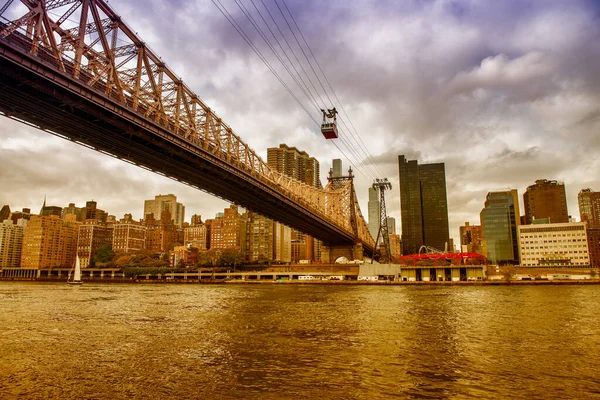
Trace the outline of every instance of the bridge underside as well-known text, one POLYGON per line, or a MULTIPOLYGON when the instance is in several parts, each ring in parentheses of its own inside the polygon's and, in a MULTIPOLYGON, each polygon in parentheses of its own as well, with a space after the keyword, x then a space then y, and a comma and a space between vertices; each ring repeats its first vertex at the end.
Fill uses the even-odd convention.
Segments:
POLYGON ((364 254, 364 249, 362 243, 358 243, 354 245, 327 245, 322 247, 321 252, 321 261, 328 263, 334 263, 338 258, 343 257, 351 261, 356 260, 363 260, 364 254))
MULTIPOLYGON (((231 166, 228 162, 209 153, 172 134, 133 110, 119 105, 111 99, 52 69, 35 58, 23 54, 0 41, 0 111, 7 115, 30 123, 40 128, 149 169, 215 195, 290 226, 321 240, 328 245, 353 245, 355 240, 345 232, 282 195, 253 175, 231 166)), ((373 249, 366 247, 366 252, 371 253, 373 249)))

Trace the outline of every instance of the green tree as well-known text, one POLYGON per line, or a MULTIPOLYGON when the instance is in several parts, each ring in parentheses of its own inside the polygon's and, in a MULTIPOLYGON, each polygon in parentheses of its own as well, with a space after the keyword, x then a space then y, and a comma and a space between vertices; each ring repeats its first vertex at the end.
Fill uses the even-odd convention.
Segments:
POLYGON ((233 265, 240 264, 244 259, 240 250, 234 249, 224 249, 219 258, 222 265, 233 265))
POLYGON ((102 244, 96 251, 93 257, 93 263, 99 266, 110 264, 112 262, 115 255, 110 244, 102 244))
POLYGON ((198 264, 201 266, 206 267, 210 267, 214 265, 213 262, 218 260, 218 256, 217 251, 213 249, 209 250, 199 252, 198 257, 198 264))

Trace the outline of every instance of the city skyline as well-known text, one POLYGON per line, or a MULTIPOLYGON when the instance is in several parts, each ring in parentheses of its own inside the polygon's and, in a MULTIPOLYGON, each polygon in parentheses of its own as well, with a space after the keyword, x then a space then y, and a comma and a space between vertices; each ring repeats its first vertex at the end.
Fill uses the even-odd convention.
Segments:
MULTIPOLYGON (((599 9, 593 1, 520 2, 478 5, 462 2, 435 2, 422 5, 411 1, 400 5, 385 4, 365 9, 360 2, 338 6, 307 3, 289 6, 378 168, 394 187, 385 195, 389 215, 400 221, 396 160, 399 153, 423 163, 444 162, 446 167, 450 236, 458 243, 458 227, 467 221, 476 224, 487 192, 517 188, 520 197, 538 178, 565 182, 569 215, 579 219, 577 195, 584 187, 600 191, 600 181, 593 173, 598 170, 598 127, 600 116, 598 97, 600 52, 594 42, 600 32, 596 22, 599 9), (323 41, 325 28, 336 33, 336 41, 323 41)), ((344 173, 351 165, 355 172, 357 194, 363 215, 367 215, 368 186, 373 182, 361 174, 363 168, 354 160, 348 160, 319 134, 317 127, 281 86, 215 7, 179 3, 177 13, 168 7, 174 3, 155 1, 141 8, 134 2, 114 1, 110 3, 121 16, 164 59, 205 102, 266 160, 267 148, 286 143, 312 155, 321 163, 321 179, 325 185, 332 158, 342 158, 344 173), (181 23, 194 20, 209 21, 205 24, 181 23), (207 38, 198 44, 192 37, 207 38), (173 11, 172 18, 160 17, 173 11)), ((5 118, 0 118, 0 187, 0 202, 16 210, 27 207, 36 212, 46 194, 49 204, 64 206, 79 199, 94 199, 113 216, 131 212, 135 219, 143 218, 143 201, 160 193, 174 193, 190 213, 212 215, 228 206, 228 202, 5 118)))

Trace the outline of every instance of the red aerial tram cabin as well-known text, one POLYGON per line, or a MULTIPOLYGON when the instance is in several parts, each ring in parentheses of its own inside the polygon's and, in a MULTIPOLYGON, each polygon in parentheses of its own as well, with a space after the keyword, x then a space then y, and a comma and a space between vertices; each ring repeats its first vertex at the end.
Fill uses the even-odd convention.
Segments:
POLYGON ((338 135, 336 123, 336 116, 337 112, 334 106, 334 109, 321 110, 323 114, 323 120, 321 126, 321 132, 326 139, 337 139, 338 135))

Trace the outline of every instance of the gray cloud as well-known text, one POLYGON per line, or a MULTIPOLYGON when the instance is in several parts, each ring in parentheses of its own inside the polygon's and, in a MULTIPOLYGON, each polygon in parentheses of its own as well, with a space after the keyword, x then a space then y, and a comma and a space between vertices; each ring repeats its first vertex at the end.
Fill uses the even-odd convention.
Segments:
MULTIPOLYGON (((466 221, 477 224, 487 191, 514 187, 521 193, 538 178, 565 180, 570 213, 578 217, 576 195, 583 186, 600 190, 598 178, 600 79, 600 39, 599 9, 596 2, 573 0, 473 2, 469 1, 288 2, 291 11, 340 100, 318 100, 318 107, 311 105, 232 1, 222 1, 306 108, 307 115, 211 2, 113 0, 110 4, 156 53, 259 154, 266 158, 266 149, 284 143, 303 149, 320 160, 323 182, 333 158, 343 158, 345 168, 354 163, 362 213, 367 214, 367 192, 373 174, 386 174, 394 186, 388 197, 388 212, 400 221, 397 157, 400 153, 420 162, 446 162, 451 236, 458 237, 458 226, 466 221), (346 128, 342 131, 346 142, 329 143, 323 140, 313 119, 319 120, 321 103, 345 108, 366 149, 355 154, 347 148, 357 142, 346 128), (360 159, 368 151, 377 169, 360 159)), ((209 217, 224 206, 225 202, 171 181, 4 119, 0 121, 0 203, 37 207, 46 192, 56 198, 56 204, 96 199, 108 211, 118 215, 128 212, 140 215, 144 200, 160 193, 174 192, 187 207, 187 216, 197 212, 209 217), (77 167, 94 178, 90 181, 72 173, 77 167)), ((271 0, 265 0, 292 44, 296 43, 271 0)), ((310 69, 300 52, 296 53, 309 73, 310 69)), ((313 81, 316 88, 322 92, 319 82, 313 81)), ((252 11, 251 2, 243 2, 252 11)))

